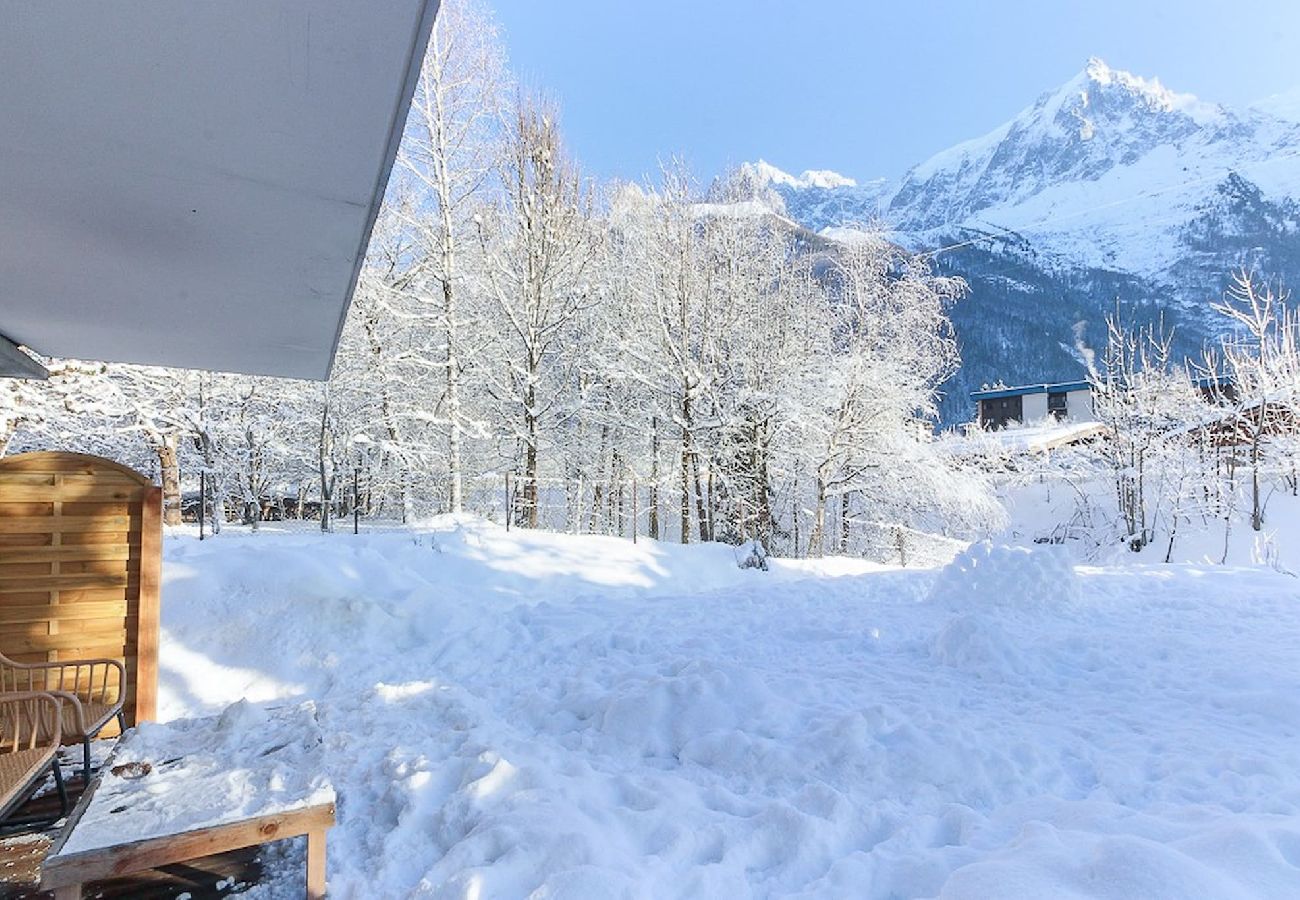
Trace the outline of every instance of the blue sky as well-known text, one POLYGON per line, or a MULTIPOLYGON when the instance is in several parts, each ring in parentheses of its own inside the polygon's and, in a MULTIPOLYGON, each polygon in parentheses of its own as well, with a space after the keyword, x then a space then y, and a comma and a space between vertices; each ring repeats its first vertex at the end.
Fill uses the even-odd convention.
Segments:
POLYGON ((1300 0, 972 0, 888 2, 741 0, 485 0, 496 10, 512 65, 526 85, 542 89, 559 103, 568 143, 592 175, 638 178, 654 171, 660 158, 679 153, 706 179, 730 164, 761 157, 785 169, 831 168, 861 180, 901 174, 907 167, 952 144, 990 130, 1082 69, 1089 55, 1207 100, 1238 106, 1300 85, 1300 0))

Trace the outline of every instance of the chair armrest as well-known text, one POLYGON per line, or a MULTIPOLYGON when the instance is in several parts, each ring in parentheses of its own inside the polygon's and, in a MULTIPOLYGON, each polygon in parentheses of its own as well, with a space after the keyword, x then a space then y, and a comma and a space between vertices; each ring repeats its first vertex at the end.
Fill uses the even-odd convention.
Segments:
POLYGON ((26 692, 0 693, 0 752, 12 752, 46 746, 59 747, 62 739, 61 699, 47 692, 26 692))

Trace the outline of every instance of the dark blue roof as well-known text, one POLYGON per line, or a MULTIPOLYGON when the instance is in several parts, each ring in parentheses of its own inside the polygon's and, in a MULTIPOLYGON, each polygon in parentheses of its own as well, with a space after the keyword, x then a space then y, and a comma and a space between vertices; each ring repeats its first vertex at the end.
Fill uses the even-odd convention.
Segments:
POLYGON ((970 397, 974 400, 992 399, 1042 393, 1052 393, 1082 391, 1090 389, 1089 383, 1085 380, 1068 382, 1019 386, 990 389, 970 392, 970 397))

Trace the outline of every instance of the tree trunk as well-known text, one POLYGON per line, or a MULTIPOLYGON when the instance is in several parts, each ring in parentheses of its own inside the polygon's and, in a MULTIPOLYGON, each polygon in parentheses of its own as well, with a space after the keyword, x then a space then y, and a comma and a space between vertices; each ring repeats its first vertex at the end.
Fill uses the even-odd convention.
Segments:
MULTIPOLYGON (((444 272, 445 337, 447 344, 446 377, 447 404, 449 417, 448 444, 449 506, 451 513, 463 512, 463 486, 461 440, 461 421, 459 387, 459 363, 455 351, 456 332, 454 316, 454 297, 450 275, 444 272)), ((444 252, 444 266, 451 266, 451 248, 447 246, 444 252)))
POLYGON ((1262 433, 1262 411, 1260 417, 1260 422, 1253 439, 1251 452, 1252 466, 1252 514, 1251 521, 1253 530, 1257 532, 1262 531, 1262 516, 1260 482, 1259 473, 1260 445, 1262 433))
POLYGON ((701 481, 698 460, 698 454, 693 447, 690 459, 690 464, 694 487, 694 494, 699 535, 701 541, 710 541, 709 524, 701 481))
POLYGON ((444 303, 444 335, 446 342, 446 392, 449 420, 448 440, 449 508, 453 514, 463 511, 463 484, 460 431, 459 360, 457 356, 456 281, 456 231, 452 211, 457 199, 454 195, 450 165, 451 147, 448 132, 441 58, 436 49, 428 58, 434 62, 436 88, 433 92, 435 111, 432 130, 434 174, 440 219, 441 280, 444 303))
POLYGON ((333 473, 329 471, 331 466, 332 437, 329 428, 330 410, 328 388, 326 388, 325 397, 323 402, 318 444, 318 471, 321 489, 321 532, 332 532, 332 503, 333 473))
MULTIPOLYGON (((717 515, 715 486, 714 481, 714 467, 711 463, 706 478, 706 492, 704 508, 707 513, 707 540, 712 541, 716 539, 716 528, 715 524, 717 515)), ((698 466, 697 460, 696 474, 697 484, 697 492, 699 483, 698 466)))
POLYGON ((808 543, 808 555, 819 557, 823 555, 824 549, 822 545, 825 525, 827 498, 827 485, 825 479, 819 475, 816 481, 816 493, 814 515, 808 543))
POLYGON ((682 401, 683 422, 681 430, 680 477, 680 539, 682 544, 689 544, 691 540, 690 526, 691 522, 691 500, 690 473, 692 453, 691 437, 689 425, 690 402, 687 396, 682 401))
POLYGON ((223 494, 218 485, 216 474, 216 449, 210 431, 204 427, 199 430, 198 441, 203 461, 203 474, 208 484, 207 499, 211 513, 208 517, 213 535, 219 534, 224 521, 225 507, 223 494))
POLYGON ((771 502, 769 491, 769 479, 767 445, 766 438, 769 422, 765 420, 760 424, 756 424, 754 431, 754 450, 756 465, 754 499, 754 534, 766 551, 772 551, 771 540, 773 532, 771 502))
POLYGON ((166 432, 156 449, 159 464, 163 498, 163 522, 167 525, 180 525, 182 520, 180 479, 178 453, 178 434, 174 432, 166 432))
POLYGON ((657 541, 660 537, 659 516, 659 438, 657 417, 652 417, 651 464, 651 481, 649 493, 648 531, 651 538, 657 541))
POLYGON ((847 555, 849 542, 849 495, 848 491, 844 491, 840 497, 840 536, 838 549, 839 555, 847 555))
POLYGON ((535 405, 535 391, 530 382, 525 394, 525 440, 524 483, 522 495, 524 525, 535 530, 539 525, 538 451, 538 422, 534 411, 535 405))

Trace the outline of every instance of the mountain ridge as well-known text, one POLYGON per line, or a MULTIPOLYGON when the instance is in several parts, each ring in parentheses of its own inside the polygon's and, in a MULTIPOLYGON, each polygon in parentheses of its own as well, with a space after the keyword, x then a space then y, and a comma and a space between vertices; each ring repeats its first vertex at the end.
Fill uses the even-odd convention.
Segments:
POLYGON ((1228 272, 1243 265, 1292 283, 1300 281, 1300 88, 1238 110, 1173 91, 1158 80, 1112 68, 1095 56, 1068 82, 1040 94, 1016 116, 983 134, 930 156, 893 181, 863 182, 822 170, 795 177, 765 162, 740 167, 752 195, 806 228, 832 239, 845 237, 848 228, 876 225, 906 248, 933 253, 944 273, 964 275, 973 287, 953 313, 966 364, 946 386, 945 420, 965 418, 969 408, 963 394, 973 386, 1021 372, 1028 381, 1070 380, 1085 373, 1081 345, 1104 341, 1104 319, 1119 304, 1144 321, 1161 317, 1178 322, 1185 351, 1193 356, 1222 329, 1209 304, 1222 293, 1228 272))

